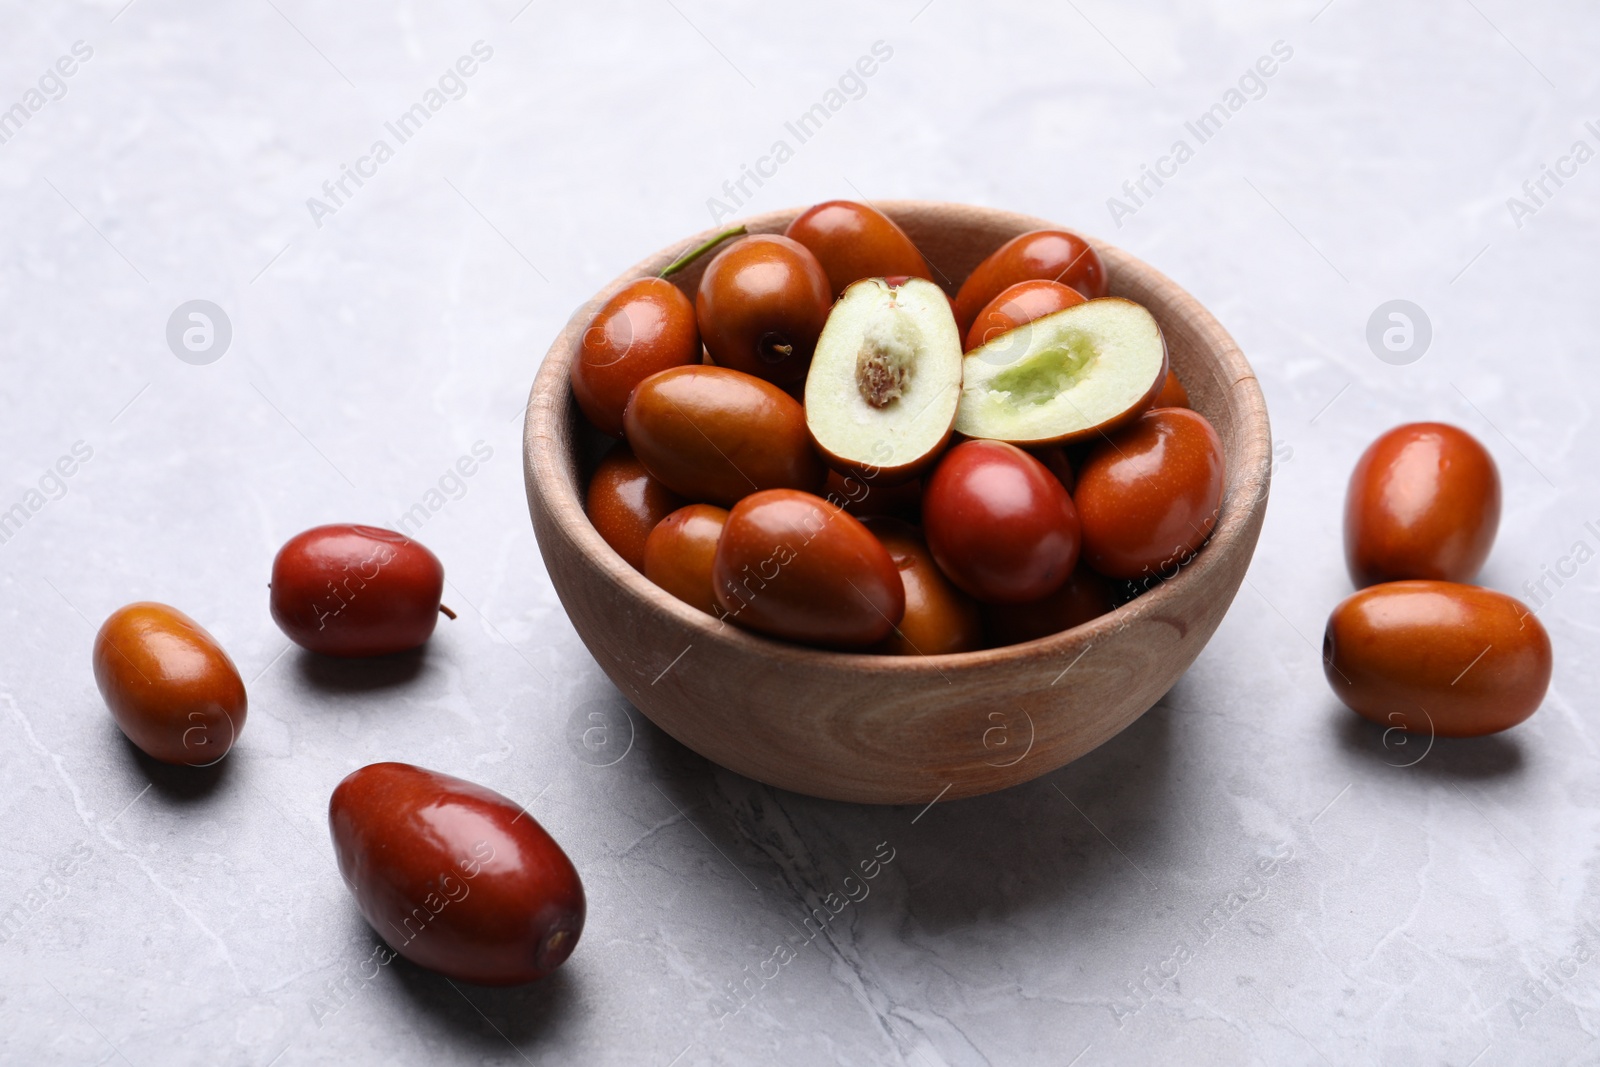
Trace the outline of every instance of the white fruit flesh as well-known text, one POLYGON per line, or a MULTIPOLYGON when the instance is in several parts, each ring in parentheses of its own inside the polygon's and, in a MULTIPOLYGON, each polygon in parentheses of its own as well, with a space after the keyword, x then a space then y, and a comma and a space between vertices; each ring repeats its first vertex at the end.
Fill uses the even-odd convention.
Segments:
POLYGON ((808 427, 819 450, 835 465, 895 472, 912 468, 935 453, 948 438, 959 398, 962 363, 960 337, 944 291, 926 280, 913 278, 894 288, 878 278, 852 283, 832 309, 817 344, 807 379, 804 398, 808 427))
POLYGON ((971 437, 994 439, 1021 444, 1040 444, 1076 440, 1120 423, 1149 404, 1164 379, 1167 363, 1165 344, 1159 326, 1144 307, 1120 298, 1101 298, 1058 311, 1012 330, 966 354, 956 431, 971 437))

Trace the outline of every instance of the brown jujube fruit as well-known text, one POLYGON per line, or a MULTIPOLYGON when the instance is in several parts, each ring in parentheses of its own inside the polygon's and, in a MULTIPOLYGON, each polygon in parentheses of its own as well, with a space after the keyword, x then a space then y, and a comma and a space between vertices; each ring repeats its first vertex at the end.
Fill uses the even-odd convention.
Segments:
POLYGON ((416 648, 428 641, 440 617, 444 577, 443 565, 428 548, 398 532, 372 526, 342 523, 316 527, 294 536, 280 549, 273 562, 269 599, 271 615, 286 635, 298 645, 319 654, 341 657, 380 656, 416 648))
POLYGON ((719 614, 713 592, 713 566, 717 545, 728 516, 727 510, 707 504, 691 504, 673 512, 661 520, 651 532, 645 546, 643 572, 650 581, 684 602, 710 614, 719 614))
POLYGON ((1070 576, 1080 553, 1079 523, 1071 497, 1053 474, 1033 456, 1011 444, 974 439, 949 450, 926 483, 923 500, 924 534, 937 565, 957 587, 984 603, 1019 603, 1038 599, 1057 589, 1070 576))
POLYGON ((604 540, 635 569, 643 570, 646 542, 651 532, 662 519, 686 503, 652 475, 625 443, 613 447, 600 463, 591 477, 586 497, 586 513, 604 540))
POLYGON ((1084 562, 1101 573, 1116 578, 1172 578, 1209 536, 1218 518, 1224 479, 1224 465, 1221 441, 1207 419, 1188 409, 1154 408, 1095 447, 1078 471, 1074 498, 1082 528, 1084 562))
POLYGON ((900 574, 888 552, 860 521, 815 495, 778 488, 744 497, 731 511, 718 545, 713 570, 717 602, 728 620, 777 638, 834 648, 866 648, 886 638, 903 617, 907 600, 900 574))
POLYGON ((850 473, 829 470, 821 495, 830 502, 859 518, 882 515, 913 521, 920 515, 922 484, 920 479, 885 485, 886 479, 868 477, 864 474, 850 473))
POLYGON ((1000 293, 1018 282, 1041 279, 1063 284, 1092 299, 1108 295, 1108 280, 1104 266, 1097 252, 1081 236, 1061 230, 1041 230, 1022 234, 1003 245, 979 264, 961 286, 953 303, 957 322, 965 336, 982 309, 1000 293))
POLYGON ((834 200, 818 204, 799 215, 785 231, 785 235, 803 245, 814 254, 826 273, 834 300, 853 282, 866 278, 917 277, 933 280, 933 276, 925 259, 901 228, 880 211, 867 205, 847 200, 834 200))
POLYGON ((583 335, 579 352, 571 367, 573 393, 582 412, 601 431, 613 437, 622 437, 622 414, 632 389, 645 378, 669 367, 700 363, 702 352, 694 306, 679 288, 661 277, 647 277, 628 284, 602 306, 583 335))
POLYGON ((716 255, 700 280, 695 302, 697 322, 704 345, 714 364, 747 373, 791 389, 803 383, 833 299, 828 277, 814 255, 801 244, 784 236, 765 234, 741 238, 716 255))
POLYGON ((1501 485, 1494 459, 1474 437, 1448 423, 1415 423, 1394 428, 1377 439, 1360 458, 1351 477, 1346 498, 1344 529, 1347 568, 1356 586, 1406 579, 1429 579, 1458 582, 1471 580, 1484 565, 1495 539, 1501 508, 1501 485))
POLYGON ((1186 389, 1175 373, 1169 369, 1161 391, 1152 405, 1155 408, 1169 407, 1190 408, 1191 403, 1186 389))
POLYGON ((689 501, 711 503, 728 508, 749 493, 772 488, 791 488, 814 492, 822 485, 826 470, 812 448, 801 404, 770 382, 724 367, 698 366, 670 369, 645 380, 636 389, 624 415, 625 434, 637 457, 657 480, 689 501))
POLYGON ((1087 298, 1074 289, 1054 281, 1035 279, 1011 285, 995 296, 978 314, 965 334, 964 351, 970 351, 1011 330, 1047 315, 1084 302, 1087 298))
POLYGON ((894 633, 873 650, 890 655, 939 655, 970 651, 982 647, 982 626, 978 603, 954 586, 939 569, 917 527, 887 516, 867 518, 864 523, 885 547, 899 572, 905 591, 905 612, 894 633))
POLYGON ((1110 612, 1114 606, 1114 592, 1108 580, 1086 566, 1080 565, 1057 591, 1039 600, 1019 604, 985 605, 983 612, 984 629, 990 644, 995 647, 1030 641, 1070 629, 1110 612))
POLYGON ((209 633, 187 615, 162 603, 140 602, 125 606, 109 616, 97 633, 92 652, 93 671, 98 688, 119 728, 137 747, 156 760, 173 764, 208 767, 228 753, 246 723, 247 701, 245 687, 233 662, 209 633))
POLYGON ((1375 584, 1352 595, 1333 610, 1324 633, 1323 658, 1326 677, 1340 701, 1377 725, 1430 736, 1471 737, 1503 731, 1527 719, 1537 710, 1547 692, 1553 666, 1551 642, 1542 624, 1525 605, 1511 597, 1480 587, 1443 581, 1419 580, 1375 584))
POLYGON ((579 875, 563 849, 522 806, 480 785, 411 765, 390 762, 365 766, 342 779, 329 800, 329 824, 340 873, 373 931, 409 961, 457 980, 487 985, 518 985, 544 977, 562 964, 573 952, 584 927, 587 903, 579 875))

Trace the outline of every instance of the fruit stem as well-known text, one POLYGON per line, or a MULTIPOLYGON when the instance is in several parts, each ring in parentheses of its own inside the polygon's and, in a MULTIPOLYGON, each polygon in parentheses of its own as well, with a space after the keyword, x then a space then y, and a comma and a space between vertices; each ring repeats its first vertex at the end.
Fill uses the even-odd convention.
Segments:
POLYGON ((701 244, 686 252, 667 266, 660 272, 659 277, 667 278, 690 265, 708 251, 728 238, 746 233, 745 225, 741 224, 720 232, 701 244))
POLYGON ((441 604, 439 607, 439 611, 449 619, 454 620, 458 618, 457 614, 446 605, 441 604))

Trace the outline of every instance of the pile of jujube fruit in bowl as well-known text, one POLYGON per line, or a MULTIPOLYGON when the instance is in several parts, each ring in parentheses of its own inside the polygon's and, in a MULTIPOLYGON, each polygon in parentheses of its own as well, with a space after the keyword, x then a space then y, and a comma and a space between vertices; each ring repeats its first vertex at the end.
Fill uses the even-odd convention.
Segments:
POLYGON ((1209 538, 1219 513, 1225 471, 1220 439, 1171 371, 1160 325, 1143 305, 1108 295, 1106 265, 1086 239, 1061 229, 1025 232, 995 249, 949 294, 907 234, 876 208, 831 200, 801 213, 782 235, 725 231, 691 250, 660 273, 625 285, 594 314, 571 368, 572 393, 588 424, 614 441, 589 476, 585 510, 601 536, 627 563, 683 602, 749 631, 810 646, 891 655, 959 653, 1033 640, 1080 625, 1179 572, 1209 538), (710 257, 692 296, 670 278, 701 256, 710 257))

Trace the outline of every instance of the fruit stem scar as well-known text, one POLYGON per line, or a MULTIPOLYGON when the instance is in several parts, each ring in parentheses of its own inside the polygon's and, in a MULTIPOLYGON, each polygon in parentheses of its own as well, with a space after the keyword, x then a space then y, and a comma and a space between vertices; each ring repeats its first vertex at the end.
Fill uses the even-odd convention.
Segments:
POLYGON ((718 232, 706 241, 684 253, 661 271, 658 277, 667 278, 691 264, 708 251, 728 238, 745 234, 747 228, 741 224, 718 232))
POLYGON ((789 358, 793 353, 793 345, 782 340, 780 336, 775 334, 765 334, 758 344, 758 355, 765 361, 769 363, 779 363, 789 358))

